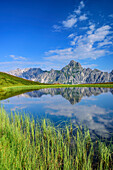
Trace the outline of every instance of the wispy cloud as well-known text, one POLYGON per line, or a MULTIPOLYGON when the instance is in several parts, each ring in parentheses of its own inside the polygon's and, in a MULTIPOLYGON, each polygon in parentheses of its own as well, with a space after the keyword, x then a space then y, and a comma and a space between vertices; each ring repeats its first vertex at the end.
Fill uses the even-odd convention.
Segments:
POLYGON ((87 27, 81 27, 78 29, 83 30, 87 30, 89 28, 87 27))
POLYGON ((12 59, 17 60, 26 60, 26 58, 21 56, 9 55, 12 59))
MULTIPOLYGON (((111 50, 110 49, 113 44, 113 33, 111 23, 109 24, 107 23, 106 25, 105 23, 102 25, 98 24, 93 21, 90 21, 90 16, 88 15, 87 17, 88 12, 86 10, 84 14, 82 11, 82 10, 85 6, 85 5, 84 1, 81 1, 78 7, 73 11, 72 15, 69 15, 66 20, 62 21, 60 27, 61 29, 65 28, 69 29, 70 28, 74 28, 70 30, 73 31, 69 34, 67 38, 70 40, 70 44, 67 48, 61 49, 50 50, 44 54, 48 55, 44 58, 47 60, 52 61, 52 62, 57 60, 58 61, 60 62, 65 60, 67 62, 72 59, 78 60, 81 59, 96 59, 103 56, 111 54, 111 50), (85 21, 85 27, 84 25, 82 26, 83 21, 85 21), (75 26, 76 24, 76 29, 75 31, 75 26), (79 23, 80 21, 80 25, 79 23)), ((109 17, 113 17, 113 14, 110 14, 109 17)))
POLYGON ((74 10, 74 11, 78 16, 81 12, 81 9, 85 7, 85 5, 83 1, 81 1, 80 4, 77 9, 74 10))
POLYGON ((75 37, 75 33, 74 35, 73 33, 69 35, 68 38, 72 38, 75 37))
POLYGON ((75 15, 71 15, 73 16, 68 16, 70 17, 66 20, 62 22, 63 27, 68 28, 70 28, 74 26, 77 21, 77 19, 75 15))
POLYGON ((106 38, 103 42, 98 43, 98 47, 102 47, 112 45, 113 43, 113 42, 106 38))
POLYGON ((99 65, 95 64, 85 64, 81 66, 84 68, 95 68, 99 65))
POLYGON ((87 32, 87 34, 92 34, 94 32, 95 28, 95 24, 90 24, 89 29, 87 32))
POLYGON ((89 18, 85 15, 87 14, 84 14, 80 16, 79 19, 81 21, 87 20, 89 18))
POLYGON ((91 24, 89 27, 89 30, 87 31, 82 35, 80 35, 78 36, 73 33, 68 36, 68 37, 72 39, 70 43, 72 47, 67 48, 65 49, 61 49, 51 50, 45 54, 49 55, 49 56, 45 58, 48 59, 52 61, 57 60, 62 60, 79 59, 88 59, 86 58, 96 59, 110 53, 109 48, 112 44, 112 40, 113 38, 111 28, 109 25, 105 25, 97 28, 95 28, 95 24, 91 24), (102 48, 106 45, 108 47, 104 48, 102 48))
POLYGON ((0 71, 5 71, 5 72, 17 69, 18 68, 22 69, 25 68, 40 68, 44 70, 50 70, 51 68, 56 69, 61 69, 63 65, 62 64, 46 61, 39 62, 37 61, 18 61, 14 60, 16 61, 4 62, 0 62, 0 71))
POLYGON ((87 14, 84 14, 80 16, 79 16, 81 12, 81 11, 85 6, 84 2, 82 1, 81 1, 77 9, 74 10, 71 15, 67 16, 67 18, 59 23, 61 23, 61 25, 53 25, 53 28, 55 32, 58 32, 62 30, 63 29, 68 29, 73 27, 77 25, 75 24, 79 21, 83 21, 89 18, 85 15, 87 14))
POLYGON ((60 32, 61 30, 61 26, 57 25, 53 25, 53 28, 55 32, 60 32))
POLYGON ((72 54, 71 50, 72 52, 72 48, 67 48, 65 49, 59 49, 61 50, 57 49, 55 50, 51 50, 47 52, 46 51, 46 55, 55 54, 60 54, 65 55, 63 54, 68 55, 72 54))

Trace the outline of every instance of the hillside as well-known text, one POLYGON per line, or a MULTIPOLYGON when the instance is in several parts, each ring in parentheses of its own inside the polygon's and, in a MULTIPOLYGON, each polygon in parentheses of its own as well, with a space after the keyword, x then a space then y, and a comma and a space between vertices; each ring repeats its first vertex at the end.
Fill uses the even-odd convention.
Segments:
POLYGON ((89 68, 83 68, 80 63, 77 62, 73 60, 71 60, 69 64, 64 67, 60 70, 56 70, 52 69, 49 71, 44 71, 39 68, 32 68, 22 69, 24 70, 19 69, 9 72, 9 74, 15 75, 29 80, 41 82, 39 83, 48 83, 52 84, 56 83, 65 84, 81 84, 98 83, 113 82, 113 71, 109 72, 111 73, 100 71, 102 70, 95 69, 93 70, 89 68))
POLYGON ((0 72, 0 87, 4 86, 7 87, 5 86, 10 86, 25 85, 39 85, 42 83, 36 82, 35 82, 21 78, 11 75, 10 75, 6 73, 0 72))

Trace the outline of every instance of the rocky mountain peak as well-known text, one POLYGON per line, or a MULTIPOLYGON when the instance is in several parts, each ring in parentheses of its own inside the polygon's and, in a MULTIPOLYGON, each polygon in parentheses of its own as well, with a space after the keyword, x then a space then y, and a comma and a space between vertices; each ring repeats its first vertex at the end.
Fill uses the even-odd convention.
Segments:
POLYGON ((82 67, 80 63, 73 60, 71 60, 69 64, 69 66, 74 67, 82 67))
POLYGON ((113 70, 109 73, 113 74, 113 70))
POLYGON ((37 72, 38 74, 43 73, 43 70, 39 68, 31 68, 30 67, 29 72, 37 72))
POLYGON ((49 71, 53 73, 53 72, 56 70, 52 69, 49 71))
POLYGON ((71 60, 69 64, 64 67, 60 70, 55 70, 51 69, 50 71, 44 71, 39 68, 35 68, 23 69, 19 69, 9 72, 10 74, 24 78, 35 81, 38 81, 42 83, 51 83, 49 84, 56 83, 74 84, 89 83, 96 83, 109 82, 113 82, 113 69, 110 73, 99 71, 101 70, 95 69, 93 70, 89 68, 83 68, 80 63, 73 60, 71 60))

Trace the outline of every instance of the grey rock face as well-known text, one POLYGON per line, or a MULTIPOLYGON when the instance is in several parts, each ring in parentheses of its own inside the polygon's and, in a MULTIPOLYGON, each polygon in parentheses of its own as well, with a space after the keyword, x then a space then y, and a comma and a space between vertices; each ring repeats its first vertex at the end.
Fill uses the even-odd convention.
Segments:
POLYGON ((113 69, 110 73, 106 72, 103 72, 97 69, 91 70, 93 69, 87 68, 87 69, 82 67, 80 63, 76 62, 73 60, 71 60, 69 64, 64 67, 60 70, 55 70, 51 69, 50 71, 44 71, 39 68, 33 68, 25 69, 21 70, 19 69, 9 72, 9 73, 14 75, 17 76, 31 80, 36 81, 38 81, 42 83, 51 83, 49 84, 56 83, 71 84, 88 83, 98 83, 109 82, 113 82, 113 69))
POLYGON ((113 82, 113 69, 110 73, 110 82, 113 82))

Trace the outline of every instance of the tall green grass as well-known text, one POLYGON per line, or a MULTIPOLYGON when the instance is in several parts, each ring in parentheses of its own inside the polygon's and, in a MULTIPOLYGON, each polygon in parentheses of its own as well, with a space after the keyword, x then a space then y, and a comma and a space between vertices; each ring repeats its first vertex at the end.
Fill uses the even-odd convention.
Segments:
POLYGON ((0 113, 0 169, 4 170, 17 169, 24 170, 22 169, 35 170, 54 170, 80 170, 103 169, 112 169, 113 160, 112 157, 112 153, 113 149, 112 144, 108 146, 102 142, 97 142, 93 143, 90 136, 89 130, 85 130, 85 131, 81 128, 76 128, 76 135, 73 134, 73 130, 72 126, 68 127, 68 126, 63 130, 58 129, 56 128, 45 120, 41 122, 39 121, 35 122, 32 118, 32 120, 27 116, 23 117, 15 113, 15 115, 11 114, 10 118, 2 107, 0 113))

